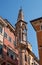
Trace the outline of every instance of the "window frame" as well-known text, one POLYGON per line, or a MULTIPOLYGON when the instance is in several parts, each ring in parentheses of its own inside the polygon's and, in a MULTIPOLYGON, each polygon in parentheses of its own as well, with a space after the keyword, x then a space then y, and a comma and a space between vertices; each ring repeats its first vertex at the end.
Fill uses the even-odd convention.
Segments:
POLYGON ((0 24, 0 33, 2 33, 2 26, 0 24))
POLYGON ((0 56, 2 54, 2 50, 3 46, 1 44, 0 46, 0 56))
POLYGON ((4 32, 4 37, 7 38, 7 34, 8 33, 4 32))
POLYGON ((7 56, 9 56, 12 60, 11 55, 13 55, 13 59, 15 60, 17 55, 16 54, 16 53, 11 50, 12 49, 7 48, 7 56))
POLYGON ((12 42, 12 39, 9 35, 8 37, 8 41, 11 42, 12 42))
POLYGON ((16 41, 13 41, 14 46, 16 46, 16 41))

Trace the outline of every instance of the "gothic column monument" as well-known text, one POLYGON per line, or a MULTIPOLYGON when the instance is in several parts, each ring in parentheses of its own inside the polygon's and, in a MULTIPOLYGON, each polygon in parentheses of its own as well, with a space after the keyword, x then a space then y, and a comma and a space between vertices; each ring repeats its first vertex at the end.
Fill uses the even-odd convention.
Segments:
POLYGON ((26 50, 27 38, 27 23, 24 21, 24 17, 22 9, 20 9, 19 12, 17 22, 15 25, 16 27, 16 31, 15 29, 17 38, 17 44, 19 52, 19 65, 26 65, 25 62, 25 54, 26 50))
POLYGON ((40 65, 42 65, 42 17, 39 18, 31 21, 30 21, 37 34, 37 36, 38 48, 39 53, 40 65))

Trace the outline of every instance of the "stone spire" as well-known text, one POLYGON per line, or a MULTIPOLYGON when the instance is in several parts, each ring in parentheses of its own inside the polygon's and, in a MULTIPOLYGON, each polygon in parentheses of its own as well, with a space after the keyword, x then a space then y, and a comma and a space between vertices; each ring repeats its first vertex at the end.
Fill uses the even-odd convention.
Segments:
POLYGON ((23 13, 22 8, 19 10, 18 17, 17 21, 23 20, 24 22, 24 17, 23 13))

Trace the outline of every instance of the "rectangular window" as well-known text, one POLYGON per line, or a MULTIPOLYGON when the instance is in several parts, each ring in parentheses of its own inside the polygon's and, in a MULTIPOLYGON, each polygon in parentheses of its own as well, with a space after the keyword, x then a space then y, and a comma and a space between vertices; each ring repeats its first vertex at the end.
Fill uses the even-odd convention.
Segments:
POLYGON ((9 39, 10 43, 12 40, 10 36, 9 39))
POLYGON ((8 48, 7 51, 7 56, 11 57, 10 58, 15 60, 17 56, 17 54, 8 48))
POLYGON ((2 54, 2 48, 0 48, 0 54, 2 54))
POLYGON ((16 59, 16 54, 14 52, 14 59, 16 59))
POLYGON ((10 59, 13 59, 13 55, 9 56, 12 58, 10 59))
POLYGON ((42 24, 41 26, 41 31, 42 29, 42 24))
POLYGON ((0 54, 2 54, 2 45, 0 45, 0 54))
POLYGON ((2 27, 0 27, 0 33, 2 33, 2 27))
POLYGON ((7 34, 8 33, 4 32, 4 37, 7 38, 7 34))
POLYGON ((13 41, 15 46, 16 46, 16 41, 13 41))

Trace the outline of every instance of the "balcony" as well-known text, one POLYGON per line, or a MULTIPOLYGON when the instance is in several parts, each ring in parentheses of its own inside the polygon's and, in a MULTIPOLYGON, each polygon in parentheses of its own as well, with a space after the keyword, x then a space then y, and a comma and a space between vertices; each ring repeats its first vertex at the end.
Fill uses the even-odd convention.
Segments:
POLYGON ((6 61, 12 64, 18 65, 18 60, 16 58, 15 60, 10 58, 9 56, 6 56, 6 61))
POLYGON ((18 65, 18 60, 17 59, 13 60, 15 59, 10 59, 12 58, 6 55, 0 55, 0 63, 4 62, 8 62, 13 65, 18 65))
POLYGON ((4 52, 1 54, 0 55, 0 63, 7 62, 8 62, 13 65, 18 65, 18 60, 17 59, 13 59, 10 57, 4 52))
POLYGON ((8 55, 6 54, 8 53, 3 50, 5 49, 2 49, 2 45, 0 45, 0 63, 7 62, 11 63, 13 65, 18 65, 18 62, 17 57, 14 59, 8 55))

